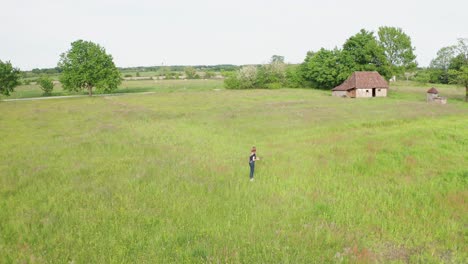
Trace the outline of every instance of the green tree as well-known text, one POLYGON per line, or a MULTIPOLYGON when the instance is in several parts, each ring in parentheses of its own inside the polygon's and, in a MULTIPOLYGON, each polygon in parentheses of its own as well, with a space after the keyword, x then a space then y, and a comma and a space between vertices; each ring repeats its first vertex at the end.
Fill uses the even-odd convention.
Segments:
POLYGON ((43 90, 45 96, 46 95, 50 95, 53 89, 54 84, 53 83, 52 79, 46 75, 42 75, 37 81, 41 89, 43 90))
POLYGON ((384 48, 378 44, 373 32, 367 31, 361 28, 361 31, 355 35, 351 37, 344 43, 342 53, 340 57, 345 66, 353 71, 377 71, 384 76, 388 78, 391 76, 391 72, 390 65, 385 55, 384 48))
POLYGON ((20 71, 18 68, 14 68, 10 62, 8 61, 4 62, 0 60, 0 94, 2 94, 7 96, 11 95, 9 94, 14 91, 14 88, 20 84, 19 80, 21 75, 20 71))
POLYGON ((288 65, 287 64, 285 76, 286 74, 286 82, 285 86, 291 88, 297 88, 305 86, 305 81, 303 77, 302 66, 301 64, 296 64, 294 65, 288 65))
POLYGON ((270 63, 284 63, 284 58, 285 60, 284 56, 277 55, 273 55, 271 58, 270 63))
POLYGON ((447 46, 449 47, 444 47, 439 50, 435 59, 430 62, 431 76, 432 74, 431 80, 436 82, 445 84, 449 83, 448 69, 452 60, 455 56, 455 46, 447 46))
POLYGON ((121 78, 119 70, 116 68, 111 55, 106 53, 104 48, 90 41, 79 40, 72 43, 70 50, 62 54, 58 66, 62 69, 62 73, 60 80, 65 90, 74 91, 79 91, 84 89, 88 90, 89 96, 92 96, 92 89, 95 88, 102 91, 109 92, 115 90, 121 82, 121 78))
POLYGON ((354 68, 354 64, 343 60, 341 51, 337 49, 329 50, 323 48, 316 52, 308 52, 306 57, 301 66, 302 74, 305 81, 309 83, 315 88, 329 89, 339 84, 347 78, 354 68))
POLYGON ((468 65, 468 39, 459 39, 457 45, 450 46, 441 48, 437 53, 437 57, 432 60, 430 64, 431 74, 431 81, 441 83, 458 83, 458 72, 460 72, 463 67, 468 65))
POLYGON ((448 68, 448 74, 449 82, 452 83, 459 84, 465 87, 466 91, 465 101, 468 101, 468 43, 468 39, 459 39, 457 45, 453 48, 455 55, 450 61, 448 68))
POLYGON ((389 27, 380 27, 378 31, 379 40, 379 44, 383 47, 386 57, 388 61, 392 66, 392 74, 401 73, 405 70, 414 69, 417 65, 415 61, 416 57, 413 52, 416 48, 412 47, 411 39, 401 28, 389 27))
POLYGON ((186 75, 186 78, 189 79, 199 79, 199 75, 197 73, 195 68, 190 66, 189 67, 185 67, 184 71, 186 75))
POLYGON ((458 84, 464 86, 466 90, 465 101, 467 101, 468 103, 468 64, 467 66, 463 66, 458 70, 449 69, 448 72, 449 79, 449 83, 456 84, 458 84))

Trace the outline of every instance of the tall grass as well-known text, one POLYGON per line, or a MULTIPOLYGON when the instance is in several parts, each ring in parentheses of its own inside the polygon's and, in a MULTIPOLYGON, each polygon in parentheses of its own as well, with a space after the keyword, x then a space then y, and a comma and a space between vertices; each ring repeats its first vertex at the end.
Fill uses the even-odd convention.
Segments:
POLYGON ((110 262, 169 263, 173 262, 284 263, 371 262, 461 263, 467 259, 466 232, 467 214, 466 209, 468 165, 468 107, 452 99, 444 106, 424 103, 411 92, 401 97, 357 100, 335 98, 322 91, 295 89, 239 91, 200 89, 195 94, 188 88, 152 94, 23 102, 0 102, 0 262, 105 263, 110 262), (255 145, 262 160, 257 162, 254 182, 249 181, 247 159, 251 145, 255 145))

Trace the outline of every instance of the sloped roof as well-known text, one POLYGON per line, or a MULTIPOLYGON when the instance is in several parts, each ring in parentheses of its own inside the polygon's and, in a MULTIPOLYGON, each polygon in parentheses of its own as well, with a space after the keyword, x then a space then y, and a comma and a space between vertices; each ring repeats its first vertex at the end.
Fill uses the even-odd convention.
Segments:
POLYGON ((346 91, 355 88, 359 89, 380 88, 384 88, 388 89, 388 83, 378 72, 374 71, 361 71, 359 72, 355 72, 346 80, 340 85, 332 89, 332 91, 346 91))
POLYGON ((431 88, 426 92, 429 93, 434 94, 438 94, 437 88, 436 90, 433 86, 432 88, 431 88))

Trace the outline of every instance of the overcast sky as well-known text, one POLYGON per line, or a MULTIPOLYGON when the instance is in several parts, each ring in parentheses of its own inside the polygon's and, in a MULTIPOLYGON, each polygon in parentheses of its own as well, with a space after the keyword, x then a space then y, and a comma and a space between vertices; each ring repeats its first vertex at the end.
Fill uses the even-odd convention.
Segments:
POLYGON ((291 0, 287 1, 263 0, 199 0, 195 1, 169 0, 161 1, 131 0, 0 0, 0 61, 10 60, 13 65, 24 69, 56 67, 60 54, 68 50, 71 42, 80 39, 89 40, 100 44, 114 57, 114 61, 118 67, 169 65, 255 64, 267 62, 273 54, 284 55, 287 62, 302 63, 307 51, 328 48, 341 47, 345 40, 363 28, 376 32, 379 26, 391 26, 400 27, 411 37, 419 65, 427 66, 439 48, 456 43, 457 38, 468 37, 467 0, 414 0, 394 0, 390 1, 362 0, 347 1, 343 0, 291 0))

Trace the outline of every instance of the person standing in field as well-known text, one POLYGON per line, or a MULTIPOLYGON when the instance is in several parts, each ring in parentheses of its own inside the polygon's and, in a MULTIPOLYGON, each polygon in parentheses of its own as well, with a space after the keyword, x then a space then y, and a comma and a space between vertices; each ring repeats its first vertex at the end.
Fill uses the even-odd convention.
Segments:
POLYGON ((252 181, 254 180, 254 176, 255 162, 256 160, 260 160, 256 155, 256 148, 254 145, 251 150, 251 151, 249 159, 250 173, 250 181, 252 181))

